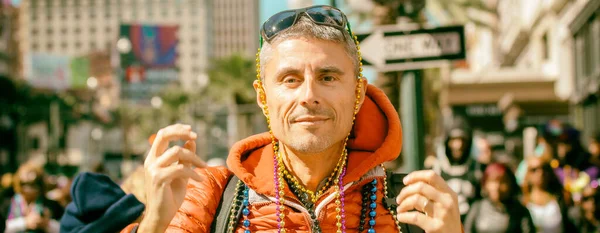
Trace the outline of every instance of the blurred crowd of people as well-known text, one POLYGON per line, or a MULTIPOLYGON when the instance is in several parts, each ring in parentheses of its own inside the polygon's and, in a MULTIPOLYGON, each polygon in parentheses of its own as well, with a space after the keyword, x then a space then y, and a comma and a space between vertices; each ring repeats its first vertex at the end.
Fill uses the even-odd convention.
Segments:
POLYGON ((97 226, 109 222, 116 223, 114 217, 121 218, 129 213, 133 219, 124 221, 128 224, 136 219, 140 220, 143 209, 143 203, 145 199, 143 183, 144 171, 141 166, 130 175, 119 185, 115 183, 106 175, 102 174, 103 170, 101 166, 89 173, 83 173, 77 174, 77 171, 60 172, 56 174, 47 171, 46 165, 31 161, 21 165, 15 173, 7 173, 2 176, 0 190, 0 232, 11 233, 28 233, 43 232, 47 233, 70 232, 86 232, 85 227, 97 226), (115 208, 115 200, 106 200, 107 197, 121 199, 120 208, 115 208), (118 216, 112 215, 107 210, 110 206, 118 216), (99 224, 90 224, 86 219, 93 220, 99 224), (67 230, 65 226, 72 227, 67 230))
MULTIPOLYGON (((600 209, 596 208, 600 200, 599 184, 600 162, 600 132, 587 139, 587 145, 583 145, 583 137, 580 131, 569 125, 558 121, 550 121, 538 131, 535 151, 516 162, 507 162, 502 158, 495 157, 489 144, 483 140, 474 139, 471 130, 464 122, 459 121, 445 133, 445 139, 434 160, 428 162, 429 167, 441 175, 458 195, 459 208, 466 233, 522 232, 567 233, 573 232, 600 233, 600 209)), ((96 175, 103 172, 101 168, 93 173, 80 174, 75 178, 75 171, 70 174, 48 175, 42 165, 31 162, 23 164, 14 174, 4 174, 1 181, 0 210, 0 232, 81 232, 82 227, 91 227, 115 225, 115 230, 142 219, 145 200, 143 181, 144 177, 143 167, 139 167, 120 184, 113 183, 108 176, 96 175), (98 213, 93 212, 100 209, 113 211, 98 213), (91 202, 87 200, 103 200, 98 202, 91 202), (94 219, 91 225, 87 218, 94 219), (121 223, 113 219, 121 219, 121 223)))
POLYGON ((554 120, 549 122, 538 131, 535 152, 524 155, 522 160, 515 163, 508 162, 503 159, 494 157, 488 143, 474 139, 468 125, 460 121, 448 129, 444 143, 437 152, 435 159, 427 161, 426 167, 431 168, 441 175, 458 195, 460 212, 466 233, 520 232, 568 233, 573 232, 600 233, 600 211, 597 207, 600 197, 598 190, 600 165, 600 132, 586 139, 576 127, 554 120), (472 148, 477 148, 477 154, 473 154, 472 148), (584 140, 588 142, 586 146, 582 145, 584 140))

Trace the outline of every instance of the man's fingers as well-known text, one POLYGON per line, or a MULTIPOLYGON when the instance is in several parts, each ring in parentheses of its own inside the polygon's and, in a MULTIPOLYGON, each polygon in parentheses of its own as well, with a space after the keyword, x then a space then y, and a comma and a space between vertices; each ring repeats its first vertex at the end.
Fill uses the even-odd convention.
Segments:
POLYGON ((397 208, 397 213, 401 213, 413 210, 418 210, 418 211, 430 214, 432 209, 431 206, 435 203, 430 203, 431 201, 425 197, 421 195, 417 194, 406 197, 402 202, 400 202, 397 208))
POLYGON ((451 206, 452 202, 451 196, 443 193, 439 190, 428 184, 424 182, 417 182, 406 186, 402 189, 399 195, 397 196, 396 201, 400 205, 408 197, 414 195, 420 195, 430 200, 441 204, 444 206, 451 206))
POLYGON ((194 140, 197 138, 197 134, 191 131, 191 125, 175 124, 176 125, 171 125, 159 130, 154 140, 148 157, 158 157, 163 151, 167 149, 170 141, 179 140, 194 140))
POLYGON ((453 193, 452 189, 451 189, 441 177, 432 170, 421 170, 419 171, 415 171, 410 173, 405 177, 403 181, 405 185, 409 185, 413 183, 420 182, 424 182, 443 192, 448 193, 453 193))
POLYGON ((204 181, 203 180, 203 178, 196 172, 191 168, 190 167, 186 167, 185 171, 190 178, 198 182, 204 181))
POLYGON ((196 156, 196 154, 189 150, 178 146, 173 146, 164 153, 159 157, 157 159, 155 163, 157 167, 166 167, 171 165, 176 162, 180 164, 192 164, 197 167, 206 167, 206 163, 196 156))
POLYGON ((184 144, 184 148, 185 148, 193 152, 194 153, 196 153, 196 144, 195 140, 189 140, 184 144))
POLYGON ((153 181, 155 185, 160 185, 168 183, 173 180, 178 178, 185 179, 191 178, 198 181, 202 181, 202 178, 189 167, 182 164, 173 165, 168 167, 159 169, 159 171, 154 173, 153 181))
POLYGON ((413 212, 408 212, 398 213, 397 216, 397 220, 400 222, 418 226, 426 232, 433 232, 435 228, 436 230, 437 224, 432 217, 427 216, 424 214, 420 212, 412 211, 413 212))

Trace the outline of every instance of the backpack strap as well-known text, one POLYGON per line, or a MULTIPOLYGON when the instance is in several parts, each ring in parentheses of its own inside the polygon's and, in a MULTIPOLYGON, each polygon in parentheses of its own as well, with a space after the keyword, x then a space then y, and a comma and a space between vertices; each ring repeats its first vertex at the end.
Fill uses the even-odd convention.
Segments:
POLYGON ((220 202, 217 208, 216 212, 216 216, 213 221, 211 225, 211 233, 225 233, 229 222, 229 217, 231 213, 231 209, 234 199, 237 194, 235 190, 239 180, 235 175, 231 175, 228 179, 227 183, 220 202))
MULTIPOLYGON (((383 202, 386 207, 390 209, 394 210, 399 206, 396 202, 396 198, 400 193, 400 192, 404 186, 403 179, 408 174, 402 173, 395 173, 390 170, 386 171, 388 195, 384 198, 383 202)), ((404 223, 400 223, 401 227, 403 233, 424 233, 424 230, 415 225, 411 225, 404 223)), ((394 219, 397 217, 393 215, 394 219)))

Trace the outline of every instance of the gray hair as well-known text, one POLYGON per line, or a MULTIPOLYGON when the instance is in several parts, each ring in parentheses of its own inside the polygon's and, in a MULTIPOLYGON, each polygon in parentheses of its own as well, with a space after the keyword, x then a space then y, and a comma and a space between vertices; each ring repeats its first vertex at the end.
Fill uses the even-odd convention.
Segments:
POLYGON ((289 39, 305 37, 329 41, 343 44, 346 52, 353 62, 355 68, 354 72, 357 77, 359 74, 358 50, 354 40, 351 35, 347 33, 343 33, 340 30, 330 26, 320 25, 316 24, 305 15, 301 15, 296 23, 291 27, 281 32, 269 43, 265 41, 260 51, 260 76, 264 83, 265 71, 265 67, 267 63, 271 58, 273 46, 281 42, 289 39))

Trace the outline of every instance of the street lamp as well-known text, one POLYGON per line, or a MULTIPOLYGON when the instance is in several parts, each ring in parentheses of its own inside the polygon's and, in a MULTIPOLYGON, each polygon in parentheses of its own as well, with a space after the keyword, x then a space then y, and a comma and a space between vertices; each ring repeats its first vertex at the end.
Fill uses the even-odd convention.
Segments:
POLYGON ((89 77, 87 80, 87 84, 88 88, 92 89, 92 90, 96 88, 98 86, 98 82, 97 78, 93 77, 89 77))
POLYGON ((163 99, 158 96, 155 96, 151 98, 151 103, 152 107, 156 108, 157 109, 161 107, 163 102, 162 100, 163 99))
POLYGON ((116 43, 118 52, 125 54, 130 52, 132 47, 131 42, 128 38, 123 37, 119 39, 118 38, 117 45, 116 43))

